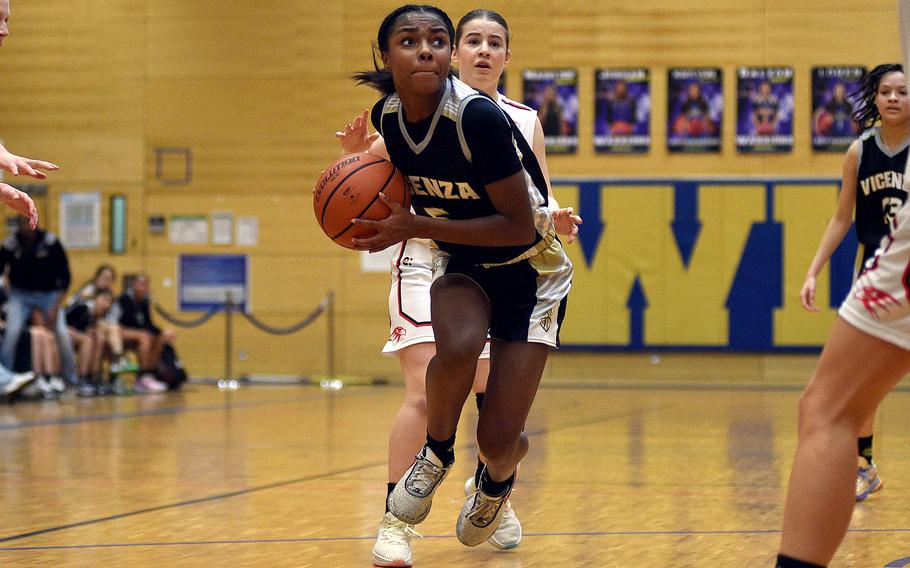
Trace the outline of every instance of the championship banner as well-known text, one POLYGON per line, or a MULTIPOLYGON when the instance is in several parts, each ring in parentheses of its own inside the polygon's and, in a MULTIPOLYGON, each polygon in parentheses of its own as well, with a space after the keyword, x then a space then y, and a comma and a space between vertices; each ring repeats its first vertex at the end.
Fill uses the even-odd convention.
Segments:
POLYGON ((789 67, 740 67, 737 72, 737 129, 736 144, 738 152, 747 153, 778 153, 791 152, 793 144, 793 69, 789 67))
POLYGON ((845 152, 860 131, 860 125, 853 121, 852 116, 854 105, 851 95, 860 89, 866 68, 862 66, 827 66, 813 68, 812 77, 812 118, 811 122, 813 150, 827 152, 845 152))
POLYGON ((595 71, 595 151, 599 153, 645 153, 649 151, 651 142, 650 129, 650 77, 648 69, 636 68, 634 69, 600 69, 595 71))
POLYGON ((523 103, 537 111, 544 132, 547 153, 560 154, 571 154, 576 152, 578 143, 577 129, 578 107, 578 77, 576 69, 555 69, 543 70, 525 69, 523 73, 523 103))
POLYGON ((678 68, 668 70, 668 150, 672 152, 719 152, 721 143, 723 104, 722 72, 720 68, 678 68))

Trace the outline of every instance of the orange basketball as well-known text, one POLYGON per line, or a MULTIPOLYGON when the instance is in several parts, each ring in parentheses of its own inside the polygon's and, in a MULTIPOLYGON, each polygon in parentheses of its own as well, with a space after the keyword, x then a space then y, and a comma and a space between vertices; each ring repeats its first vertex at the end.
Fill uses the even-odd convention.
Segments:
POLYGON ((817 123, 817 133, 821 135, 830 135, 833 129, 833 125, 834 121, 833 117, 830 113, 826 111, 822 111, 818 116, 817 123))
POLYGON ((374 230, 352 224, 351 220, 357 218, 380 220, 390 215, 390 210, 379 198, 380 192, 407 208, 410 202, 410 193, 403 176, 392 163, 380 157, 367 153, 358 153, 342 157, 323 171, 314 189, 314 210, 317 221, 327 236, 342 247, 355 248, 350 239, 368 237, 375 234, 374 230))

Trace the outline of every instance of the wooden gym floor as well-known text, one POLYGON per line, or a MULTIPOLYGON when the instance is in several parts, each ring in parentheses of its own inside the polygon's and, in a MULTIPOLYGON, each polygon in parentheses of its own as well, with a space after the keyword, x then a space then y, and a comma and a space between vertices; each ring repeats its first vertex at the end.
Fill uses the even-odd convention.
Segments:
MULTIPOLYGON (((384 497, 386 477, 386 434, 403 392, 399 386, 347 386, 336 392, 314 386, 248 386, 232 392, 194 383, 178 394, 14 404, 0 407, 2 497, 0 519, 0 566, 222 566, 367 567, 384 497)), ((726 368, 732 376, 753 364, 725 358, 702 364, 716 376, 704 381, 690 380, 691 366, 684 362, 650 377, 633 363, 624 374, 605 364, 609 378, 547 376, 527 425, 532 445, 512 501, 526 533, 519 549, 503 553, 487 545, 466 549, 453 536, 462 482, 473 469, 474 404, 467 405, 459 435, 455 470, 439 491, 430 518, 417 528, 424 538, 412 540, 416 567, 483 566, 487 568, 572 567, 770 567, 778 545, 783 501, 794 446, 799 389, 811 368, 811 358, 791 364, 792 380, 760 373, 757 380, 722 380, 726 368)), ((903 566, 910 553, 910 392, 901 387, 882 405, 877 426, 876 452, 886 489, 857 506, 851 530, 832 567, 903 566)))

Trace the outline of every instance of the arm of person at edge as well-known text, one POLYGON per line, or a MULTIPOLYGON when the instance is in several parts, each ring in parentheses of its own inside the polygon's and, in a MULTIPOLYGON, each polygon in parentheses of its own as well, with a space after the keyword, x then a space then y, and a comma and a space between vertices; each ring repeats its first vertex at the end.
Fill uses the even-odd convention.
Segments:
POLYGON ((40 180, 45 180, 47 176, 41 169, 52 171, 59 169, 59 166, 49 162, 15 155, 10 152, 0 143, 0 168, 9 172, 13 175, 24 175, 33 177, 40 180))
POLYGON ((67 255, 59 239, 57 239, 55 243, 51 246, 49 255, 59 270, 58 286, 59 286, 53 307, 47 312, 47 319, 46 326, 50 329, 55 329, 58 313, 65 300, 66 294, 72 282, 67 255))
POLYGON ((28 218, 30 229, 36 229, 38 221, 38 211, 33 201, 25 192, 21 191, 6 183, 0 183, 0 200, 14 211, 28 218))
POLYGON ((488 108, 469 105, 468 110, 473 109, 470 121, 466 118, 464 123, 466 136, 477 166, 482 168, 481 156, 486 165, 495 165, 504 171, 513 170, 502 178, 487 182, 484 186, 497 214, 462 220, 442 219, 415 215, 383 194, 379 197, 391 210, 390 216, 382 220, 353 219, 354 223, 377 231, 375 236, 352 240, 355 248, 372 252, 382 250, 396 243, 412 238, 425 238, 452 243, 477 246, 518 246, 532 243, 536 232, 525 173, 512 146, 511 130, 497 108, 495 113, 488 108), (488 144, 484 149, 472 147, 478 143, 488 144))
POLYGON ((815 255, 807 272, 806 278, 800 292, 800 300, 803 308, 811 312, 819 312, 815 299, 817 277, 841 242, 851 227, 856 200, 858 141, 854 141, 847 151, 844 162, 842 176, 842 188, 839 196, 837 209, 827 226, 815 255))
POLYGON ((574 213, 573 208, 560 208, 551 188, 545 149, 545 138, 540 120, 537 117, 534 132, 532 149, 538 162, 547 185, 548 201, 549 207, 556 232, 567 237, 566 242, 570 243, 574 241, 578 232, 578 225, 582 224, 582 218, 574 213))

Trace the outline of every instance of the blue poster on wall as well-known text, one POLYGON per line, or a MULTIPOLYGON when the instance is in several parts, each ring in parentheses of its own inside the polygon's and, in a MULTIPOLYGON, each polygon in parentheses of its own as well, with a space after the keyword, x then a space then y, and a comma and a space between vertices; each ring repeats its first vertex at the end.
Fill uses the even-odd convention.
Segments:
POLYGON ((812 146, 814 151, 835 152, 845 152, 861 130, 860 125, 853 120, 855 94, 861 87, 866 68, 862 66, 826 66, 812 68, 812 146))
POLYGON ((650 95, 649 70, 642 68, 629 68, 625 69, 599 69, 595 71, 595 150, 599 153, 643 153, 649 150, 651 140, 650 131, 650 95))
POLYGON ((548 154, 575 154, 578 143, 578 75, 576 69, 524 69, 523 74, 523 103, 536 110, 545 136, 546 150, 548 154))
POLYGON ((791 152, 793 145, 793 67, 740 67, 737 71, 737 129, 736 144, 738 152, 749 153, 774 153, 791 152))
POLYGON ((249 293, 249 260, 247 255, 237 254, 214 255, 196 254, 188 254, 178 256, 178 302, 180 311, 207 311, 223 309, 229 294, 232 302, 246 312, 250 310, 249 293))
POLYGON ((668 109, 667 142, 669 152, 720 152, 721 140, 723 109, 723 95, 722 72, 721 68, 678 68, 668 70, 668 109))

